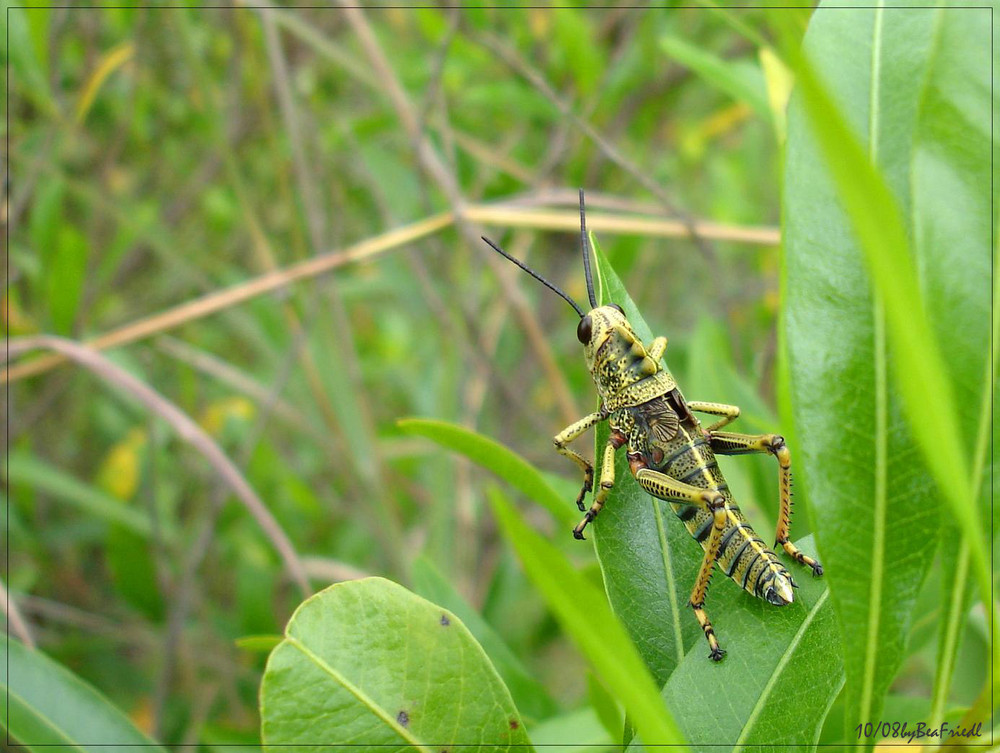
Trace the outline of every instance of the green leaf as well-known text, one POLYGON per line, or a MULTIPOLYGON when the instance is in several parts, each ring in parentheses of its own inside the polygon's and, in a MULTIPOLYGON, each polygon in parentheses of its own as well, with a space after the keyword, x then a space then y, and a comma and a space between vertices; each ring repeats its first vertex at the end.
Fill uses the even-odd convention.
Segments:
POLYGON ((493 629, 473 607, 459 594, 426 557, 420 556, 413 562, 412 575, 415 591, 425 598, 451 611, 463 622, 488 655, 507 686, 519 710, 529 719, 543 719, 554 714, 557 709, 556 704, 540 682, 534 678, 493 629))
POLYGON ((47 115, 53 114, 53 106, 49 81, 45 71, 47 66, 39 53, 46 49, 37 43, 39 26, 47 21, 49 14, 47 10, 41 11, 42 17, 37 16, 39 10, 20 7, 10 7, 5 1, 3 9, 2 35, 4 52, 4 58, 10 61, 12 75, 9 92, 12 97, 24 98, 31 102, 47 115))
MULTIPOLYGON (((985 362, 972 351, 989 347, 988 284, 989 244, 988 169, 968 170, 968 152, 988 164, 989 142, 980 131, 955 133, 920 156, 928 134, 940 130, 942 118, 977 118, 988 114, 988 89, 980 81, 960 90, 964 106, 954 113, 934 102, 933 83, 942 56, 935 52, 955 10, 847 9, 815 13, 805 43, 811 65, 799 65, 800 88, 789 114, 784 226, 787 296, 785 329, 802 470, 818 529, 817 536, 845 643, 847 684, 846 730, 878 716, 885 693, 901 661, 914 603, 938 539, 938 511, 943 496, 971 545, 982 588, 989 589, 984 545, 966 457, 977 432, 976 409, 958 408, 969 392, 960 385, 968 379, 976 405, 983 405, 985 362), (937 345, 938 336, 965 353, 945 361, 937 345), (981 191, 974 202, 966 190, 950 194, 965 182, 981 191)), ((969 55, 969 66, 988 60, 987 27, 967 18, 961 44, 951 45, 949 55, 969 55)))
POLYGON ((382 578, 368 578, 334 585, 303 602, 290 619, 283 641, 269 657, 261 688, 262 740, 266 746, 292 745, 317 751, 336 744, 387 746, 386 750, 438 751, 460 745, 488 745, 492 750, 531 749, 521 719, 502 680, 465 626, 453 614, 382 578))
POLYGON ((620 739, 625 720, 621 708, 614 697, 593 673, 587 673, 587 695, 591 707, 612 740, 620 739))
POLYGON ((283 637, 276 635, 249 635, 236 639, 235 645, 245 651, 256 653, 269 653, 281 643, 283 637))
POLYGON ((544 11, 551 21, 552 51, 555 67, 562 69, 560 73, 572 75, 576 82, 579 94, 582 98, 591 97, 607 67, 607 58, 606 47, 598 41, 595 27, 595 17, 584 9, 564 6, 555 6, 544 11))
MULTIPOLYGON (((978 21, 985 13, 937 10, 926 80, 917 118, 912 155, 913 249, 927 312, 939 343, 947 343, 947 368, 955 389, 957 417, 969 450, 975 445, 972 460, 973 495, 983 520, 989 515, 989 431, 992 420, 989 404, 996 381, 989 362, 990 260, 991 211, 989 154, 991 139, 988 64, 976 51, 985 56, 990 46, 989 29, 978 21)), ((942 547, 941 619, 931 726, 944 717, 953 670, 974 584, 969 541, 962 540, 959 545, 942 547)), ((943 542, 959 539, 958 527, 950 523, 944 531, 943 542)))
POLYGON ((86 513, 119 525, 134 534, 146 538, 151 535, 151 525, 148 515, 107 494, 98 488, 81 481, 35 456, 19 451, 10 454, 7 459, 5 481, 14 486, 23 485, 48 494, 57 499, 71 504, 86 513))
POLYGON ((772 113, 768 100, 766 83, 762 72, 755 62, 744 61, 727 61, 679 37, 665 36, 660 40, 660 47, 669 56, 685 67, 689 68, 706 81, 737 101, 747 104, 761 117, 770 120, 772 113))
MULTIPOLYGON (((163 591, 150 585, 157 583, 157 574, 154 548, 151 544, 149 534, 140 535, 118 524, 108 526, 104 553, 106 565, 119 597, 154 623, 162 623, 166 614, 163 591)), ((122 507, 127 503, 121 502, 122 507)))
POLYGON ((3 654, 0 658, 4 695, 8 702, 8 712, 0 720, 12 738, 29 749, 43 751, 49 746, 64 746, 77 751, 99 753, 111 746, 127 746, 163 753, 163 749, 136 728, 124 714, 96 690, 68 670, 39 651, 29 649, 17 641, 8 638, 4 642, 3 654))
POLYGON ((545 479, 542 473, 519 455, 494 440, 460 426, 439 420, 411 418, 398 421, 397 425, 405 432, 425 437, 464 456, 495 474, 528 497, 548 510, 556 520, 571 525, 576 523, 572 502, 559 495, 545 479))
MULTIPOLYGON (((828 590, 823 580, 802 574, 795 577, 799 585, 794 603, 778 609, 739 590, 714 584, 707 606, 710 617, 729 654, 719 665, 706 662, 707 649, 690 651, 664 687, 663 694, 694 750, 719 751, 723 745, 737 752, 757 745, 812 746, 818 740, 826 713, 844 683, 840 638, 828 590)), ((808 552, 813 550, 811 536, 797 543, 808 552)))
POLYGON ((683 747, 683 738, 670 714, 659 697, 654 680, 622 625, 611 611, 604 594, 571 566, 559 550, 531 529, 522 519, 515 508, 495 489, 489 489, 491 506, 505 537, 515 550, 529 578, 539 590, 563 628, 579 648, 608 688, 625 707, 636 729, 648 740, 661 744, 675 744, 683 747))
POLYGON ((58 334, 67 335, 72 333, 85 280, 89 245, 86 236, 77 228, 71 225, 62 225, 58 229, 54 248, 41 249, 45 262, 44 267, 49 313, 53 331, 58 334))

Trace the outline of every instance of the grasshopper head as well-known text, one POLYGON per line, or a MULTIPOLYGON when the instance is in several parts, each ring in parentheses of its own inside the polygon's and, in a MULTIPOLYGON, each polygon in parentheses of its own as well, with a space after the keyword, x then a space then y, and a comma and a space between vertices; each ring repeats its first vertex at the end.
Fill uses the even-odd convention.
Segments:
POLYGON ((621 307, 616 304, 608 304, 593 309, 580 320, 577 330, 577 336, 581 344, 585 345, 584 352, 588 367, 592 372, 598 351, 617 331, 624 330, 635 337, 621 307))

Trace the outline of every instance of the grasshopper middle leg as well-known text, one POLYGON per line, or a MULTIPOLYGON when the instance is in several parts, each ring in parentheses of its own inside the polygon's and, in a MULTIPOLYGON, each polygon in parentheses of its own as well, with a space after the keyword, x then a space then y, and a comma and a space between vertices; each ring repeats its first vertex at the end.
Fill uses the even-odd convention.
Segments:
POLYGON ((821 576, 823 571, 822 565, 815 559, 804 554, 789 539, 792 506, 791 491, 791 470, 790 453, 782 436, 775 434, 750 435, 731 432, 720 432, 709 429, 711 447, 716 454, 727 455, 735 455, 761 453, 774 455, 779 465, 779 488, 780 506, 775 545, 781 545, 794 560, 811 568, 815 576, 821 576))
POLYGON ((708 585, 721 549, 721 539, 727 523, 728 513, 724 498, 719 491, 695 487, 672 478, 659 472, 644 468, 636 472, 636 479, 646 492, 661 499, 699 506, 713 516, 712 530, 705 546, 705 553, 689 602, 710 646, 710 658, 714 661, 720 661, 726 653, 720 646, 711 623, 704 609, 704 602, 708 585))

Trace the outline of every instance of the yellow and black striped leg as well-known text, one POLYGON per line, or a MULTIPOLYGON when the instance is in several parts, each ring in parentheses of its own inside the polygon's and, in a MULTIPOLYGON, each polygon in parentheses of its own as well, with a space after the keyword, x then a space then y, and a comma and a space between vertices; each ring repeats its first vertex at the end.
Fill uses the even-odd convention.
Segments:
POLYGON ((740 408, 737 406, 719 403, 700 401, 689 401, 687 404, 690 410, 716 416, 721 416, 722 418, 709 426, 706 430, 711 433, 736 420, 740 415, 740 408))
POLYGON ((653 361, 658 363, 662 357, 667 345, 667 338, 664 336, 659 336, 654 339, 650 345, 647 354, 653 361))
POLYGON ((583 519, 573 530, 574 539, 584 540, 583 531, 590 522, 594 520, 603 507, 606 499, 615 482, 614 456, 617 449, 621 447, 624 442, 624 437, 613 431, 604 449, 601 466, 600 488, 591 507, 587 511, 583 519))
POLYGON ((715 635, 713 627, 704 609, 704 601, 707 589, 715 564, 718 559, 722 536, 726 523, 727 515, 724 502, 720 500, 711 509, 714 517, 712 530, 708 540, 705 555, 689 602, 710 646, 710 657, 713 661, 720 662, 726 652, 721 648, 715 635))
POLYGON ((707 588, 720 552, 722 535, 725 529, 728 515, 724 497, 717 491, 698 488, 676 480, 658 472, 641 468, 636 474, 636 479, 647 492, 661 499, 696 505, 709 512, 713 517, 712 529, 705 545, 705 553, 689 602, 710 646, 710 658, 714 661, 720 661, 726 653, 720 646, 711 623, 704 609, 704 602, 707 588))
POLYGON ((568 444, 578 438, 589 429, 608 417, 604 412, 598 411, 587 416, 564 429, 553 440, 556 450, 562 455, 570 459, 580 467, 584 474, 584 483, 576 501, 577 508, 582 511, 586 509, 584 502, 587 493, 592 490, 593 486, 594 471, 592 466, 583 456, 567 447, 568 444))
POLYGON ((824 568, 817 560, 801 552, 790 540, 790 521, 792 510, 790 453, 782 436, 776 434, 750 435, 728 432, 718 432, 712 431, 710 439, 711 447, 716 454, 733 455, 764 453, 774 455, 779 465, 779 490, 780 506, 775 545, 780 545, 796 561, 811 568, 815 577, 821 576, 824 568))

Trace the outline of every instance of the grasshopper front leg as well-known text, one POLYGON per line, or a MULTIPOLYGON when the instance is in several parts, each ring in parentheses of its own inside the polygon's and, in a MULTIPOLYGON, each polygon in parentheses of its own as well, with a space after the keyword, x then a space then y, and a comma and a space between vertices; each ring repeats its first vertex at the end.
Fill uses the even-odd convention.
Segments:
POLYGON ((774 434, 750 435, 732 432, 721 432, 710 430, 710 444, 714 452, 721 455, 768 454, 775 456, 779 465, 779 491, 780 505, 779 518, 776 531, 776 545, 780 544, 793 559, 802 564, 809 566, 817 577, 823 574, 823 567, 817 560, 802 553, 790 540, 790 521, 792 508, 791 489, 791 468, 790 453, 782 436, 774 434))
POLYGON ((654 339, 646 353, 652 360, 658 364, 666 349, 668 340, 665 336, 659 336, 654 339))
POLYGON ((722 535, 726 527, 728 512, 723 495, 715 490, 698 488, 677 480, 657 471, 642 467, 634 474, 641 487, 651 495, 668 501, 697 506, 713 515, 712 528, 705 547, 705 554, 694 585, 689 602, 710 646, 710 658, 714 661, 720 661, 726 653, 720 646, 711 623, 704 609, 704 602, 713 568, 720 554, 722 535))
POLYGON ((603 507, 606 499, 615 482, 614 456, 616 451, 625 444, 626 438, 616 430, 613 429, 605 446, 601 466, 600 488, 591 507, 587 511, 583 519, 573 530, 574 539, 584 540, 583 531, 590 522, 594 520, 603 507))
POLYGON ((602 411, 592 413, 567 427, 553 438, 553 442, 557 451, 577 464, 584 473, 584 483, 576 501, 577 508, 582 511, 586 509, 584 502, 587 493, 592 490, 594 473, 593 466, 581 455, 566 446, 596 424, 608 418, 608 414, 602 411))

